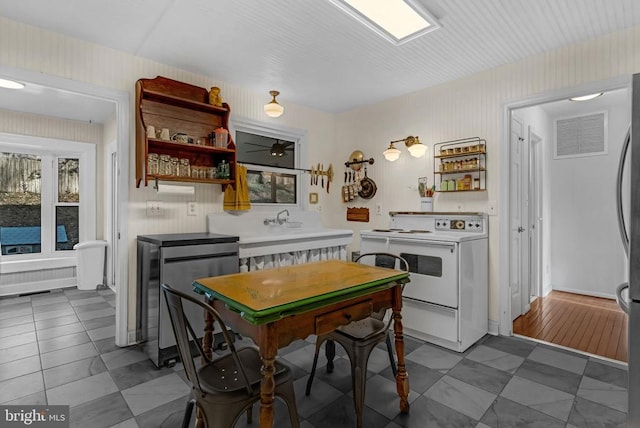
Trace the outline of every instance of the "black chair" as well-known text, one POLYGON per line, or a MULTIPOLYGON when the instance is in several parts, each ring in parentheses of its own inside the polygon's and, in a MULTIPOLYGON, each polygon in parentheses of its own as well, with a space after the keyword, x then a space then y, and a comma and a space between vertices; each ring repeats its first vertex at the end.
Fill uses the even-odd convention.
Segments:
MULTIPOLYGON (((386 323, 383 319, 389 310, 382 310, 364 319, 352 322, 329 333, 317 337, 313 364, 306 388, 306 395, 310 394, 312 384, 315 373, 320 348, 323 342, 327 341, 327 371, 331 373, 333 366, 333 358, 334 354, 332 341, 341 345, 349 356, 351 367, 353 395, 358 428, 362 428, 362 423, 366 382, 366 373, 368 360, 371 352, 379 343, 386 343, 387 350, 394 375, 397 375, 397 366, 393 353, 392 340, 389 328, 393 319, 391 315, 386 323)), ((396 269, 408 272, 408 264, 406 260, 396 255, 387 253, 366 253, 358 257, 355 262, 362 263, 372 259, 375 265, 392 269, 396 269)))
MULTIPOLYGON (((165 284, 162 285, 180 357, 192 387, 183 422, 182 427, 187 428, 195 405, 199 408, 204 418, 206 427, 233 427, 241 415, 245 410, 250 423, 252 405, 260 399, 261 359, 258 350, 252 347, 237 349, 218 312, 211 306, 191 296, 176 290, 165 284), (209 359, 204 353, 192 326, 186 316, 183 307, 183 300, 200 306, 210 313, 221 328, 229 353, 209 359), (191 355, 189 342, 191 337, 194 341, 205 363, 197 370, 191 355)), ((281 397, 287 405, 292 428, 300 428, 291 373, 289 368, 276 360, 274 378, 276 396, 281 397)))

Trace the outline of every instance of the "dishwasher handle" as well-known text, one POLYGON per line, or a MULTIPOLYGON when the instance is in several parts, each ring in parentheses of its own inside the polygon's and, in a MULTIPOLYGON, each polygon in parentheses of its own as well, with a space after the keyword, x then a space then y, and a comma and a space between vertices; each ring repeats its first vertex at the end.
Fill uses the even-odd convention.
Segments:
POLYGON ((226 257, 237 257, 239 253, 235 252, 225 252, 227 253, 204 254, 173 257, 163 258, 163 263, 167 264, 191 261, 203 260, 216 259, 226 257))
POLYGON ((627 282, 620 284, 616 289, 616 300, 620 308, 628 315, 629 313, 629 305, 628 300, 624 298, 622 294, 624 290, 629 288, 629 284, 627 282))

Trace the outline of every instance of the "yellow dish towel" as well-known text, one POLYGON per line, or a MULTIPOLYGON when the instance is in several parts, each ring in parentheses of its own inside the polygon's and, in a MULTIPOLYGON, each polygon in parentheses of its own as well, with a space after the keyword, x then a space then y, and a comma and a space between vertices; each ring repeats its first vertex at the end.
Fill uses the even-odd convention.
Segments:
POLYGON ((247 168, 236 163, 236 171, 235 178, 236 176, 235 189, 230 185, 225 189, 223 207, 224 210, 235 211, 247 210, 251 209, 249 191, 247 183, 247 168))

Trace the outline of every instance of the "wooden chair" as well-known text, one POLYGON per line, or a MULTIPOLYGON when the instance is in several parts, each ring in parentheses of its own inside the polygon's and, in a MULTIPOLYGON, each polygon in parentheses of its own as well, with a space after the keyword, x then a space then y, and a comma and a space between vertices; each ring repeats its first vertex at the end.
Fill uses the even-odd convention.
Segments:
MULTIPOLYGON (((218 312, 211 306, 191 296, 176 290, 165 284, 162 284, 179 353, 192 388, 185 412, 182 427, 187 428, 192 415, 194 404, 198 406, 205 421, 205 426, 220 428, 233 427, 242 413, 246 411, 250 423, 252 405, 260 399, 261 359, 256 347, 248 347, 237 349, 218 312), (184 311, 183 304, 184 300, 200 306, 210 313, 221 328, 229 353, 209 359, 204 353, 201 345, 184 311), (190 337, 194 340, 196 346, 205 363, 197 370, 190 351, 190 337)), ((276 360, 274 378, 276 395, 282 398, 287 405, 292 428, 300 428, 291 373, 289 368, 276 360)))
MULTIPOLYGON (((366 373, 368 360, 371 352, 379 343, 386 343, 387 350, 394 375, 398 374, 393 351, 391 336, 389 330, 392 320, 391 315, 386 323, 384 318, 388 310, 382 310, 364 319, 352 322, 329 333, 317 337, 313 364, 306 388, 306 395, 310 394, 311 388, 317 365, 319 351, 322 344, 327 340, 327 371, 332 373, 334 352, 332 340, 341 345, 347 353, 351 364, 352 384, 357 423, 358 428, 362 427, 363 412, 366 383, 366 373)), ((408 262, 401 257, 388 253, 366 253, 358 257, 355 262, 362 263, 372 258, 376 266, 402 270, 408 273, 408 262)))

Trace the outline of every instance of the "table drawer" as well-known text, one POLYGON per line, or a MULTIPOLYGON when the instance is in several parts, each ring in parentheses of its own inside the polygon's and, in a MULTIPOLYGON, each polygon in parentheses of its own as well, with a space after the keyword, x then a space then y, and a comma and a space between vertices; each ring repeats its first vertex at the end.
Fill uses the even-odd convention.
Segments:
POLYGON ((367 300, 335 310, 315 317, 315 334, 320 335, 328 333, 334 330, 341 325, 345 325, 352 321, 361 319, 371 315, 373 312, 373 300, 367 300))

